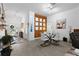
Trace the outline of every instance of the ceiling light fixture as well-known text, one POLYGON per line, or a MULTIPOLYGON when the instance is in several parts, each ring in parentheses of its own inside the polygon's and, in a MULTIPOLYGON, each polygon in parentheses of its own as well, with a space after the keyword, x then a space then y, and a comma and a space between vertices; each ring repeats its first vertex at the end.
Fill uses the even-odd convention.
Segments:
POLYGON ((48 7, 51 11, 55 6, 56 3, 50 3, 48 7))

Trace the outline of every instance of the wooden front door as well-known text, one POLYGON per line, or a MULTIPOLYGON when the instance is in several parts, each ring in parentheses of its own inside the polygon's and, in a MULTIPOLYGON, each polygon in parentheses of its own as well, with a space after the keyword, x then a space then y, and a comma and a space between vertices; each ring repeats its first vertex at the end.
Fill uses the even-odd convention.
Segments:
POLYGON ((34 27, 35 31, 34 29, 35 35, 35 39, 37 37, 41 37, 41 33, 47 31, 47 18, 44 16, 39 15, 35 14, 34 25, 34 27))

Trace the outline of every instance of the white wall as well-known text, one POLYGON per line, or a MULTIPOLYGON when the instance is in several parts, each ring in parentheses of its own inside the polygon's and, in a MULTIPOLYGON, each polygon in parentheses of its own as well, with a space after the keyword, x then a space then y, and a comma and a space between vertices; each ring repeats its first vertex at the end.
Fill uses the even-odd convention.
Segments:
MULTIPOLYGON (((21 28, 21 24, 22 20, 26 20, 24 21, 26 24, 27 18, 28 17, 25 17, 27 14, 26 15, 22 13, 18 12, 17 13, 14 9, 14 12, 13 10, 9 10, 9 9, 5 11, 5 18, 7 26, 6 25, 8 32, 10 30, 9 26, 11 25, 15 25, 14 26, 17 32, 18 31, 19 32, 21 28)), ((27 28, 23 29, 25 30, 24 33, 25 31, 24 36, 25 37, 26 37, 27 31, 26 32, 27 28)), ((25 27, 28 27, 26 25, 25 23, 25 27)))
POLYGON ((29 22, 28 29, 28 40, 31 40, 29 41, 34 40, 34 12, 30 11, 29 10, 29 15, 28 24, 29 22))
POLYGON ((62 37, 65 36, 69 39, 69 34, 68 36, 69 32, 70 26, 73 28, 79 28, 79 14, 78 10, 79 12, 79 7, 77 8, 70 10, 62 12, 59 13, 48 17, 47 23, 48 21, 47 31, 51 31, 59 33, 59 37, 60 35, 59 39, 62 40, 62 37), (58 29, 60 30, 56 29, 56 20, 60 20, 58 19, 66 19, 66 29, 58 29))
POLYGON ((25 24, 24 28, 25 26, 24 31, 24 38, 30 40, 34 40, 34 12, 29 11, 28 13, 26 10, 25 14, 24 14, 20 12, 16 12, 15 10, 11 10, 9 9, 5 11, 5 18, 7 26, 7 31, 11 31, 10 30, 9 26, 12 25, 14 25, 15 29, 19 32, 21 29, 21 23, 23 19, 25 23, 25 24), (30 31, 31 27, 31 23, 32 25, 33 32, 30 31))

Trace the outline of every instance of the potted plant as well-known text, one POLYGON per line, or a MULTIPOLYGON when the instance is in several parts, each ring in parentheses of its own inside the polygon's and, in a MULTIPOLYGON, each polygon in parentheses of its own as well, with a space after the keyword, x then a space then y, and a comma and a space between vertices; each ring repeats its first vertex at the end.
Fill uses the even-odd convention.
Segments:
POLYGON ((12 44, 11 43, 12 36, 8 35, 6 35, 2 37, 1 40, 1 41, 3 45, 4 46, 8 44, 12 44))
POLYGON ((8 35, 6 35, 2 37, 1 40, 1 41, 3 45, 1 53, 2 56, 10 56, 12 50, 11 47, 11 42, 12 36, 8 35))

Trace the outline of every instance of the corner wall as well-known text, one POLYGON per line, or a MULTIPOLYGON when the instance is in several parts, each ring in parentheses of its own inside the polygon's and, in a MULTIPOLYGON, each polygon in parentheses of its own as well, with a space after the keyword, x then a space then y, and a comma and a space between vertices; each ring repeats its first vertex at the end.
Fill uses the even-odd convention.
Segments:
POLYGON ((28 20, 27 33, 28 35, 27 36, 29 41, 35 40, 34 39, 34 12, 30 11, 29 10, 28 18, 29 16, 28 20))
POLYGON ((77 28, 79 29, 79 14, 78 10, 79 12, 79 7, 77 8, 63 12, 61 12, 57 14, 50 16, 49 15, 47 22, 48 22, 47 26, 48 24, 47 28, 47 32, 48 31, 59 33, 59 38, 61 41, 64 36, 68 38, 69 40, 69 35, 70 27, 72 27, 72 29, 77 28), (60 19, 64 19, 65 17, 66 21, 66 29, 56 29, 56 21, 60 19))

